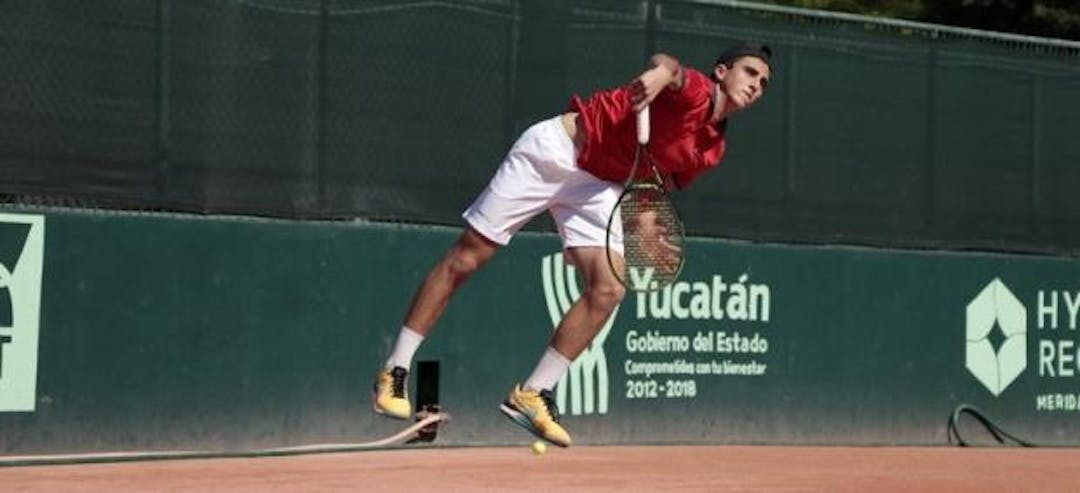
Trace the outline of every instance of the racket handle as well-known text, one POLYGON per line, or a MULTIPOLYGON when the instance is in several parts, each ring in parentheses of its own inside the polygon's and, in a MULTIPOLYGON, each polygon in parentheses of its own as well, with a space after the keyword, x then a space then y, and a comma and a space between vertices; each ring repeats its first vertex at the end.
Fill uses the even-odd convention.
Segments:
POLYGON ((637 115, 637 138, 639 145, 645 146, 649 142, 650 134, 650 116, 649 107, 645 106, 637 115))

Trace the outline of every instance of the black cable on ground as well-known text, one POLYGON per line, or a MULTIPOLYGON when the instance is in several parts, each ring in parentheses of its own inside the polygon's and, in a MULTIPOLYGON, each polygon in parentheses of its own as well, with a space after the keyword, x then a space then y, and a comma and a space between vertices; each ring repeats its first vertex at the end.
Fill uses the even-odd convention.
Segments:
POLYGON ((961 436, 958 425, 961 415, 967 413, 973 417, 1001 444, 1010 444, 1006 441, 1010 441, 1014 444, 1024 447, 1036 447, 1034 443, 1018 438, 1006 432, 995 423, 984 415, 980 410, 973 406, 968 404, 960 404, 953 411, 948 420, 947 431, 949 444, 953 444, 955 438, 955 444, 962 447, 970 446, 971 445, 961 436))

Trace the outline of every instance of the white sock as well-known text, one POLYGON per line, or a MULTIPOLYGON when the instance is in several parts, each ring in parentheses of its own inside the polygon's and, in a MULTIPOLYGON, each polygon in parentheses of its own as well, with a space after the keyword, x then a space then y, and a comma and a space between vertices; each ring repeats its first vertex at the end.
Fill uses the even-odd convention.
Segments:
POLYGON ((559 380, 565 373, 572 362, 552 347, 549 346, 542 356, 537 366, 531 375, 525 382, 523 387, 534 390, 552 390, 559 380))
POLYGON ((415 353, 424 339, 424 336, 403 325, 398 336, 393 350, 385 364, 385 368, 390 369, 400 366, 408 370, 411 368, 411 363, 415 353))

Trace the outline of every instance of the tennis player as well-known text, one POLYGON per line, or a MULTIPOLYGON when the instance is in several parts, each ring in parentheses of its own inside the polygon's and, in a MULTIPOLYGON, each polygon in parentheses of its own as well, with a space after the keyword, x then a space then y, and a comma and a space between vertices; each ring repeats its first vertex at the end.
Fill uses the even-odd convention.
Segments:
MULTIPOLYGON (((513 388, 501 406, 502 412, 535 435, 558 446, 568 447, 573 440, 560 421, 552 390, 574 359, 585 350, 625 295, 608 262, 605 245, 607 221, 631 169, 636 145, 636 112, 649 105, 652 125, 650 151, 667 184, 681 190, 704 172, 717 166, 725 151, 725 130, 730 116, 753 105, 761 97, 769 81, 771 49, 761 44, 741 41, 719 56, 709 75, 681 65, 677 59, 661 53, 651 57, 650 67, 625 86, 598 92, 585 100, 573 96, 568 112, 533 125, 523 133, 509 151, 488 186, 462 214, 468 226, 419 287, 409 307, 392 351, 374 383, 374 409, 379 414, 407 420, 413 409, 407 395, 407 378, 415 352, 439 319, 456 289, 495 255, 533 217, 546 210, 553 215, 567 258, 583 277, 583 292, 561 321, 530 377, 513 388)), ((620 268, 621 258, 616 258, 614 268, 620 268)))

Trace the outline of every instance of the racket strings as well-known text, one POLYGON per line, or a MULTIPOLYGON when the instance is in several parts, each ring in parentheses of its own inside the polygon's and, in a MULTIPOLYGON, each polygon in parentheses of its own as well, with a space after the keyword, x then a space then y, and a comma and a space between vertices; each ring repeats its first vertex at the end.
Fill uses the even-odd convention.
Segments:
POLYGON ((648 282, 647 290, 658 289, 671 283, 676 279, 682 266, 683 228, 676 211, 666 196, 660 189, 653 187, 644 187, 631 190, 621 205, 623 228, 624 259, 631 283, 648 282))

